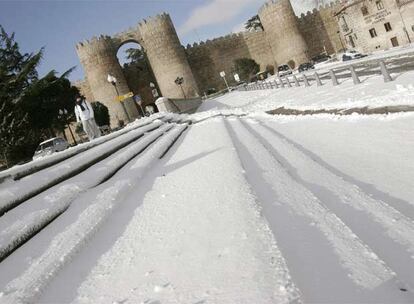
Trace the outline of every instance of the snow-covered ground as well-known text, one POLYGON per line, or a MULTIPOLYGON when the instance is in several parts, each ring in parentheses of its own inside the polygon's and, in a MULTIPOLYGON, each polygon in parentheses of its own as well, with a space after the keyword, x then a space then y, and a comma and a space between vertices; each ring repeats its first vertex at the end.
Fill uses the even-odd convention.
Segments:
POLYGON ((203 104, 199 111, 198 117, 205 115, 211 115, 212 112, 221 113, 231 112, 244 113, 248 113, 273 110, 280 107, 303 110, 338 109, 347 109, 361 107, 368 107, 372 108, 388 106, 414 106, 414 71, 398 75, 394 74, 395 81, 384 83, 383 77, 379 75, 364 76, 360 77, 362 83, 357 85, 353 84, 352 78, 339 79, 339 85, 334 87, 330 80, 323 80, 323 87, 318 87, 312 80, 310 88, 303 85, 299 87, 285 88, 243 92, 236 91, 231 94, 227 94, 203 104))
POLYGON ((340 115, 272 116, 263 112, 282 106, 299 109, 344 108, 362 106, 412 105, 414 97, 413 73, 405 73, 391 83, 383 84, 380 78, 371 77, 358 86, 346 82, 334 88, 330 86, 242 92, 235 92, 204 102, 198 113, 191 115, 161 115, 131 125, 128 130, 56 163, 45 160, 42 169, 20 178, 12 179, 35 166, 37 162, 4 173, 7 177, 0 185, 1 204, 9 210, 0 219, 0 303, 190 303, 194 304, 209 303, 414 303, 414 112, 383 115, 340 115))

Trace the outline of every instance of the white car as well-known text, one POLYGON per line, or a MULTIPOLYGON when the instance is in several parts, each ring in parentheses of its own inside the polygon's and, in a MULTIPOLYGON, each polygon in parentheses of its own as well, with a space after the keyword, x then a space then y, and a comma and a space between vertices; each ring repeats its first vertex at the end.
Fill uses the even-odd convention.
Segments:
POLYGON ((67 149, 69 146, 68 142, 64 139, 59 137, 57 137, 45 141, 39 144, 39 145, 34 154, 33 159, 33 160, 52 154, 56 152, 59 152, 67 149))
POLYGON ((288 66, 290 65, 285 64, 284 65, 280 65, 278 68, 278 75, 281 77, 285 76, 290 75, 293 73, 292 69, 288 66))
POLYGON ((350 50, 343 53, 342 57, 342 61, 348 61, 362 58, 367 56, 368 55, 362 54, 354 50, 350 50))

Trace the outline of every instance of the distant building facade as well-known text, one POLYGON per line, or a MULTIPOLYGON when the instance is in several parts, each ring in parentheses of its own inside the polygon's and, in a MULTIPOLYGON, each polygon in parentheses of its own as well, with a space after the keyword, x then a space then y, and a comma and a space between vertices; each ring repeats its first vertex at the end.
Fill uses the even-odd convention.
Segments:
POLYGON ((414 1, 410 0, 401 1, 391 0, 360 0, 347 3, 345 3, 339 11, 335 12, 340 28, 341 34, 344 38, 347 47, 357 49, 363 52, 371 52, 409 44, 412 40, 414 32, 414 1))
MULTIPOLYGON (((125 113, 116 98, 116 93, 111 84, 107 82, 107 74, 114 75, 118 80, 118 90, 121 95, 130 92, 143 96, 144 101, 154 101, 148 84, 154 80, 162 96, 175 98, 190 97, 201 95, 210 88, 222 89, 226 86, 219 74, 224 71, 230 84, 234 84, 234 60, 241 58, 252 58, 259 64, 262 71, 271 65, 274 69, 279 65, 288 64, 293 68, 322 53, 333 54, 349 48, 367 52, 405 45, 414 40, 414 0, 369 0, 337 1, 296 17, 289 0, 269 0, 260 9, 258 14, 263 26, 263 31, 244 32, 210 40, 183 47, 180 42, 173 23, 169 15, 164 13, 144 20, 135 27, 113 36, 102 36, 76 44, 76 49, 86 75, 85 80, 78 85, 90 101, 97 100, 103 103, 109 108, 112 125, 119 119, 126 121, 125 113), (148 61, 149 70, 131 66, 120 67, 116 54, 120 47, 129 42, 136 42, 141 46, 148 61), (184 77, 183 90, 173 81, 178 77, 184 77), (136 73, 142 74, 139 78, 136 73)), ((139 115, 137 107, 130 98, 124 103, 129 116, 134 118, 139 115)))

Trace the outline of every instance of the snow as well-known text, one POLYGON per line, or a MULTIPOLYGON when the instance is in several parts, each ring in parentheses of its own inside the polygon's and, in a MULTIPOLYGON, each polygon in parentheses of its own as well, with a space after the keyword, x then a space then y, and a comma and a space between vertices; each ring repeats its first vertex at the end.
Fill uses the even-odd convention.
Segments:
POLYGON ((403 112, 385 115, 270 115, 263 112, 282 107, 304 110, 414 105, 413 71, 398 76, 394 82, 384 84, 380 76, 362 77, 363 83, 355 87, 348 79, 335 88, 325 81, 323 87, 295 88, 231 93, 204 101, 198 112, 190 115, 161 114, 135 123, 125 130, 56 163, 47 163, 41 170, 35 162, 10 170, 0 189, 1 206, 8 211, 0 217, 0 303, 250 303, 413 303, 414 296, 414 112, 403 112))
POLYGON ((29 174, 50 166, 60 161, 62 161, 86 150, 101 144, 112 139, 124 134, 134 129, 145 125, 151 122, 156 119, 162 119, 165 115, 155 115, 155 116, 137 121, 128 125, 123 129, 101 137, 92 141, 75 146, 64 151, 45 156, 23 165, 17 165, 7 170, 0 172, 0 185, 5 180, 9 178, 18 179, 29 174))
MULTIPOLYGON (((325 72, 331 69, 338 69, 351 66, 352 65, 371 64, 376 63, 380 60, 388 61, 397 59, 412 58, 414 51, 414 43, 407 45, 393 48, 385 50, 381 50, 366 54, 364 54, 368 56, 362 58, 350 61, 342 62, 342 55, 340 54, 328 61, 316 64, 314 69, 319 72, 325 72)), ((310 72, 305 72, 305 74, 312 74, 315 71, 310 72)))
MULTIPOLYGON (((125 231, 109 252, 102 256, 97 265, 79 289, 79 293, 75 303, 90 303, 103 300, 110 302, 125 299, 134 303, 149 301, 167 302, 175 299, 174 303, 193 303, 197 302, 228 303, 286 303, 298 297, 297 290, 292 284, 284 261, 269 230, 261 219, 258 207, 245 179, 222 120, 210 124, 210 129, 198 125, 191 129, 172 157, 162 166, 156 168, 157 173, 163 177, 156 180, 151 190, 144 198, 142 208, 137 210, 125 231), (208 184, 212 191, 200 191, 202 186, 208 184), (136 279, 129 282, 127 277, 131 275, 136 279), (116 284, 116 288, 109 288, 109 284, 116 284), (197 183, 190 182, 196 178, 197 183)), ((135 196, 141 197, 142 193, 138 190, 135 196)))
MULTIPOLYGON (((388 106, 414 106, 414 87, 413 82, 414 76, 414 72, 409 72, 399 76, 395 82, 384 83, 382 76, 369 76, 361 77, 362 84, 354 85, 351 78, 343 79, 339 79, 340 85, 333 87, 331 80, 323 80, 324 85, 320 88, 314 84, 309 87, 300 87, 284 88, 255 91, 236 91, 231 94, 227 94, 203 104, 199 110, 199 112, 209 111, 205 115, 211 115, 211 111, 216 111, 216 113, 226 113, 230 108, 230 113, 235 113, 239 114, 274 110, 280 107, 284 107, 290 109, 311 110, 328 109, 344 109, 368 107, 372 108, 388 106)), ((204 113, 200 113, 198 117, 202 117, 204 113)))

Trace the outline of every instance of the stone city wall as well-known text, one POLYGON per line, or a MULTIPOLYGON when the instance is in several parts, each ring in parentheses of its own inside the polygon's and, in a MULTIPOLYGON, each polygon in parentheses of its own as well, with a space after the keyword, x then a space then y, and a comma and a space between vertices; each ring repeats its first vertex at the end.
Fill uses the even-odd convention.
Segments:
POLYGON ((187 46, 186 51, 187 57, 201 91, 204 92, 209 88, 214 88, 219 90, 225 88, 225 84, 223 80, 220 76, 220 72, 224 70, 229 85, 235 84, 236 82, 233 76, 235 72, 234 67, 234 60, 242 58, 250 58, 255 60, 260 66, 260 70, 265 70, 267 65, 274 65, 274 60, 264 32, 259 31, 257 32, 249 32, 234 34, 199 43, 187 46))
POLYGON ((342 50, 344 45, 342 44, 339 32, 339 27, 337 19, 334 15, 336 11, 340 9, 341 5, 339 1, 337 1, 318 8, 301 15, 298 19, 298 23, 299 29, 307 44, 309 54, 311 58, 322 53, 333 54, 342 50))

